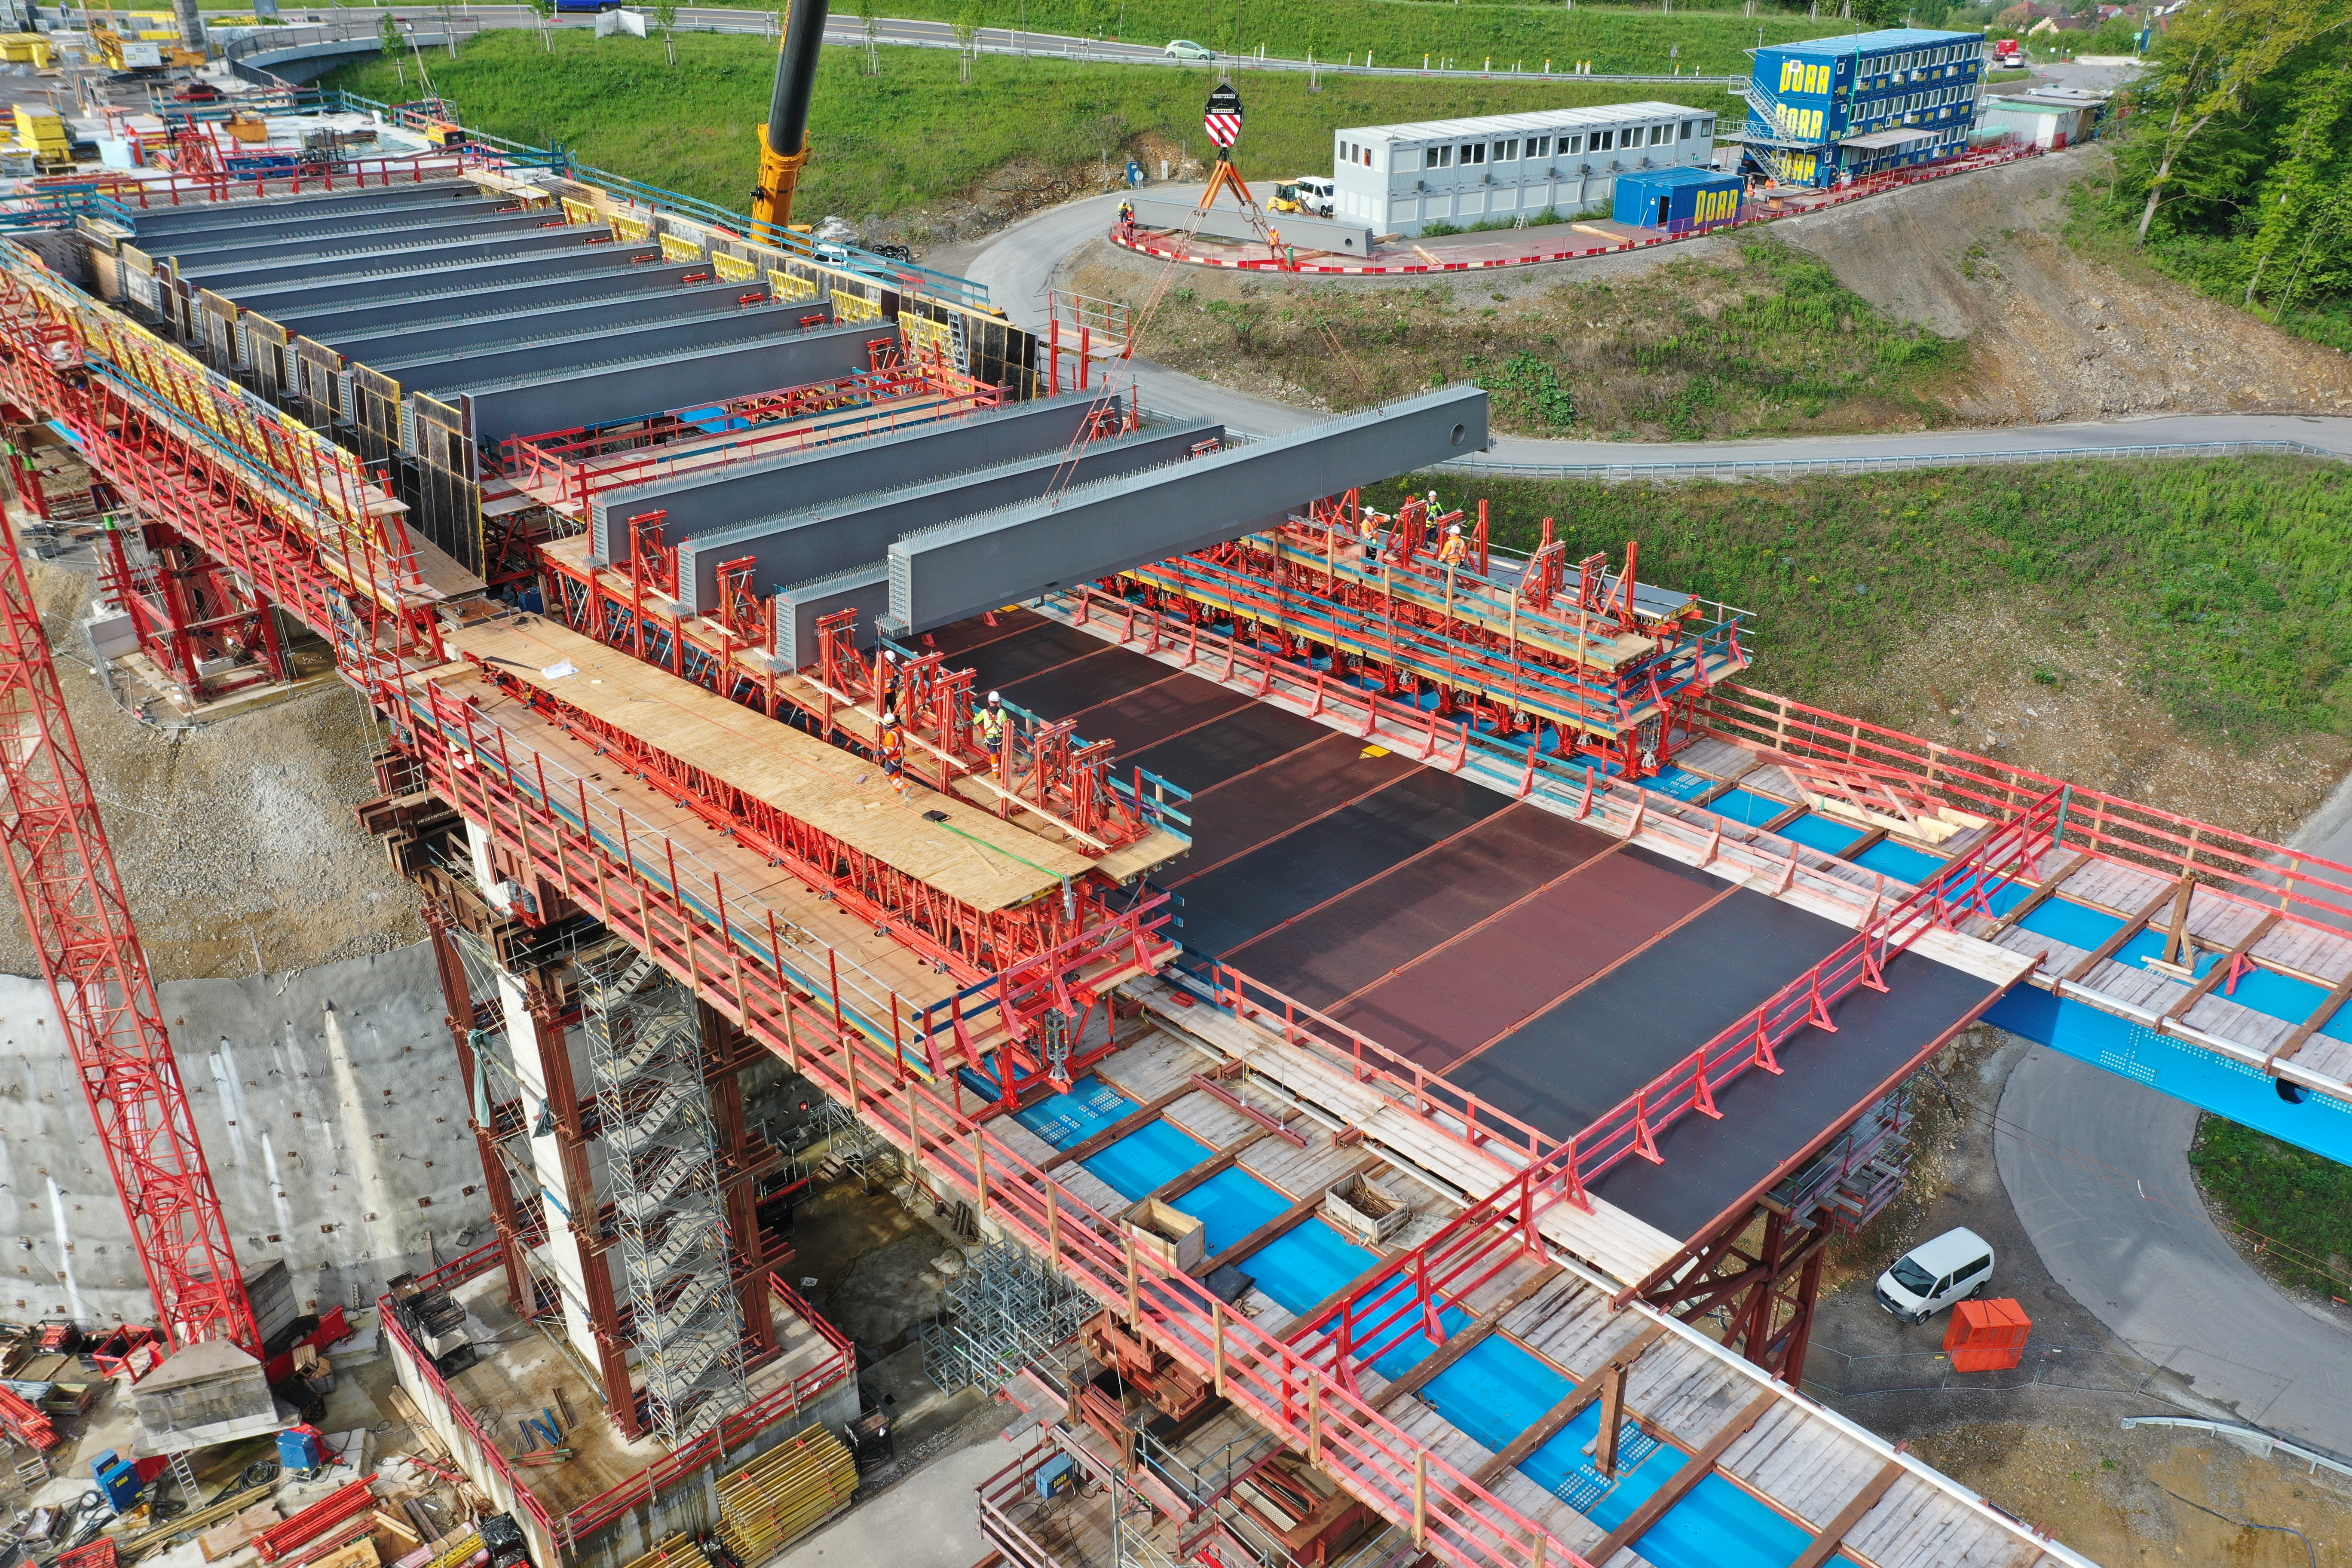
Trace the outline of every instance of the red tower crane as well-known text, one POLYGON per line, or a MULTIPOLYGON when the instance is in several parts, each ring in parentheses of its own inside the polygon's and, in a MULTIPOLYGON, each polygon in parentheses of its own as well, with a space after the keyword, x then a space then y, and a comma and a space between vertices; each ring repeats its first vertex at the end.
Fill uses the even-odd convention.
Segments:
POLYGON ((13 527, 0 523, 0 837, 8 869, 65 1029, 68 1044, 103 1144, 164 1330, 173 1349, 219 1335, 259 1357, 263 1347, 139 940, 75 735, 13 527))

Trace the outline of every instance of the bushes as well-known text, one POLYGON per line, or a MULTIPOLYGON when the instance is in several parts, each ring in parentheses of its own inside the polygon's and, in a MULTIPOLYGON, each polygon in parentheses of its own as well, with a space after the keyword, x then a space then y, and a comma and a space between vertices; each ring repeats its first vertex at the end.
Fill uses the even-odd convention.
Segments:
POLYGON ((2287 1144, 2221 1117, 2203 1116, 2189 1160, 2206 1193, 2247 1229, 2279 1243, 2263 1258, 2272 1272, 2290 1285, 2343 1298, 2352 1289, 2352 1168, 2287 1144))

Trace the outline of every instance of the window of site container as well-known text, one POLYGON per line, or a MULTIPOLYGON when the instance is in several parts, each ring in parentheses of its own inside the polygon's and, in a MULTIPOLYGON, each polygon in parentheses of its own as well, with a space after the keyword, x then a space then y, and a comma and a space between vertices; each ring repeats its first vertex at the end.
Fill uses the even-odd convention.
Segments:
POLYGON ((1581 153, 1584 149, 1584 139, 1580 134, 1561 138, 1560 150, 1562 155, 1573 156, 1581 153))
POLYGON ((1454 149, 1450 144, 1430 148, 1428 152, 1430 162, 1428 166, 1432 168, 1442 169, 1453 166, 1454 149))
POLYGON ((1460 150, 1460 163, 1464 166, 1482 165, 1486 162, 1486 148, 1484 142, 1463 144, 1460 150))
POLYGON ((1525 151, 1526 156, 1531 160, 1543 158, 1550 155, 1550 138, 1547 136, 1528 138, 1525 151))
POLYGON ((1590 144, 1591 150, 1595 153, 1604 152, 1612 149, 1613 143, 1614 131, 1603 130, 1591 133, 1590 144))

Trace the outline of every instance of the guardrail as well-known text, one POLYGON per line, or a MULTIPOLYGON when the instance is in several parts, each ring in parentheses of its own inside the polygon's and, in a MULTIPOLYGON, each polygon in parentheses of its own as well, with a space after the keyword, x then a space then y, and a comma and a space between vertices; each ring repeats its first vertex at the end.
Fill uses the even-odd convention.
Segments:
MULTIPOLYGON (((506 1484, 517 1507, 530 1516, 550 1541, 571 1546, 719 1458, 757 1433, 802 1410, 824 1391, 854 1373, 856 1354, 851 1342, 772 1271, 768 1282, 772 1296, 825 1341, 829 1353, 785 1383, 623 1481, 559 1514, 547 1508, 434 1365, 400 1326, 388 1295, 379 1300, 379 1323, 474 1447, 483 1465, 506 1484)), ((499 1267, 504 1244, 495 1241, 416 1278, 420 1288, 446 1289, 499 1267)))
POLYGON ((1676 477, 1763 478, 1985 464, 2042 463, 2090 458, 2104 458, 2290 455, 2347 460, 2348 455, 2304 442, 2285 439, 2244 440, 2000 449, 1990 451, 1920 452, 1814 458, 1733 458, 1633 463, 1528 464, 1466 460, 1435 466, 1444 471, 1480 477, 1545 479, 1676 477))

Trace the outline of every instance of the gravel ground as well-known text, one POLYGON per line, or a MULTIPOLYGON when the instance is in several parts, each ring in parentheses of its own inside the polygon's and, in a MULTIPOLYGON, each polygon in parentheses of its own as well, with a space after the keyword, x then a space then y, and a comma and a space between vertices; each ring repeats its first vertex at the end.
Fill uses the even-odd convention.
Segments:
MULTIPOLYGON (((375 727, 356 694, 336 683, 268 709, 194 730, 164 732, 117 707, 91 668, 78 623, 89 602, 91 580, 80 572, 28 562, 72 719, 151 965, 159 980, 236 976, 290 970, 396 949, 425 935, 414 891, 392 872, 376 841, 359 831, 352 807, 378 793, 369 759, 380 742, 375 727)), ((19 920, 0 921, 0 969, 30 975, 41 972, 19 920)))

